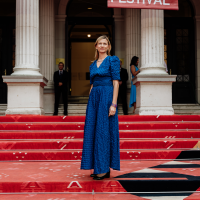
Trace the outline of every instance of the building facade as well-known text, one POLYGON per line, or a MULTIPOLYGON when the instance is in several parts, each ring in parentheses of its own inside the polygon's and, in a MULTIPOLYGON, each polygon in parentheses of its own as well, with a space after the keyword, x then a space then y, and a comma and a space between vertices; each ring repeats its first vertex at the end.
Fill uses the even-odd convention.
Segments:
POLYGON ((69 95, 73 97, 88 96, 90 86, 89 81, 89 66, 94 58, 94 42, 98 36, 105 34, 109 36, 112 44, 112 54, 116 55, 123 60, 123 67, 127 69, 129 75, 128 88, 128 98, 131 85, 130 63, 132 56, 138 56, 140 59, 140 64, 141 72, 134 81, 137 88, 137 114, 146 115, 158 114, 159 115, 170 115, 175 114, 171 104, 195 104, 200 102, 200 4, 199 0, 179 0, 179 11, 173 11, 134 9, 107 8, 107 0, 89 0, 85 1, 75 0, 11 0, 9 1, 0 1, 0 70, 2 78, 0 82, 0 104, 7 104, 6 114, 53 114, 54 102, 53 73, 58 70, 57 66, 58 62, 63 61, 68 72, 69 95), (163 63, 166 62, 168 69, 167 73, 163 63))

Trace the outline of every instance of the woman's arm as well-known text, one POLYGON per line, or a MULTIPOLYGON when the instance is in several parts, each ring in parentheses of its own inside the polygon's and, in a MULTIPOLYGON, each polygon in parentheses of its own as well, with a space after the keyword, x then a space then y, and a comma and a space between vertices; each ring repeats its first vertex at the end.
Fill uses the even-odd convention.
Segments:
MULTIPOLYGON (((113 98, 112 103, 116 105, 117 105, 117 101, 119 88, 119 81, 117 80, 113 80, 113 88, 114 86, 113 93, 113 98)), ((116 107, 115 107, 111 105, 110 108, 109 112, 109 116, 115 115, 116 111, 116 107)))
POLYGON ((93 84, 92 83, 89 93, 89 96, 93 87, 93 84))
POLYGON ((135 68, 135 66, 133 64, 131 67, 131 71, 134 76, 136 76, 140 71, 141 70, 136 71, 135 68))

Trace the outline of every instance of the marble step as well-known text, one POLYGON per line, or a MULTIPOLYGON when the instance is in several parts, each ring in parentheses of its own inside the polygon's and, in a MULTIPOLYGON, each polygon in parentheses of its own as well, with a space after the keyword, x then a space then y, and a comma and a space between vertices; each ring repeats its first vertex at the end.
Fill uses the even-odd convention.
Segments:
MULTIPOLYGON (((85 115, 87 105, 88 97, 70 97, 70 99, 68 106, 68 114, 72 116, 79 115, 85 115), (75 103, 70 103, 71 102, 77 102, 75 103)), ((173 109, 174 107, 175 114, 180 115, 200 115, 200 105, 198 104, 173 104, 173 109)), ((5 115, 6 107, 7 109, 7 104, 0 104, 0 116, 5 115)), ((59 107, 59 115, 63 115, 64 110, 63 108, 63 104, 60 104, 59 107)), ((122 107, 123 106, 119 105, 118 112, 119 116, 123 114, 122 107)), ((52 112, 47 112, 44 114, 48 115, 52 115, 54 113, 52 112)), ((129 110, 129 114, 131 115, 132 113, 133 112, 129 110)))

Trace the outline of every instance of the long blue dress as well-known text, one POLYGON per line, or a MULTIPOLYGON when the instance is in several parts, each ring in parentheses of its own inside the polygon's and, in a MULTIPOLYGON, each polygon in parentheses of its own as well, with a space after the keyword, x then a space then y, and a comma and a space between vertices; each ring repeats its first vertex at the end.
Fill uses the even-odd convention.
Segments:
POLYGON ((111 167, 116 170, 120 170, 120 162, 119 139, 119 129, 117 111, 114 116, 109 117, 109 109, 112 103, 113 95, 113 80, 120 80, 120 61, 118 57, 114 56, 107 56, 99 67, 97 69, 97 61, 93 62, 90 67, 90 84, 93 84, 93 87, 90 93, 86 113, 86 117, 84 131, 84 137, 82 157, 81 165, 81 169, 94 169, 94 174, 107 173, 111 167))
MULTIPOLYGON (((131 81, 131 85, 130 100, 129 107, 131 108, 136 101, 136 86, 132 84, 134 83, 131 81)), ((135 68, 136 72, 139 70, 135 65, 135 68)), ((132 79, 135 77, 132 73, 131 71, 132 77, 132 79)))

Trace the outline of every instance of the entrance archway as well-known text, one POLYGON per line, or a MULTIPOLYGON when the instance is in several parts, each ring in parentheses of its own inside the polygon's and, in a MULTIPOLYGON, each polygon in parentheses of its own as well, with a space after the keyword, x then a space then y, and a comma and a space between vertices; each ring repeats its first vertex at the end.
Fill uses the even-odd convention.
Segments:
POLYGON ((188 0, 180 0, 179 3, 179 11, 165 11, 165 62, 167 63, 169 74, 177 74, 177 79, 175 83, 173 83, 172 90, 173 95, 172 96, 172 100, 174 104, 181 103, 196 103, 195 90, 195 36, 194 15, 194 11, 191 2, 188 0))
MULTIPOLYGON (((97 0, 94 2, 93 0, 83 1, 75 0, 71 0, 68 4, 66 12, 67 17, 66 30, 66 59, 68 68, 70 92, 71 96, 88 96, 90 87, 89 74, 89 67, 91 63, 94 59, 94 43, 99 35, 106 35, 110 38, 113 48, 114 46, 114 41, 113 37, 114 33, 113 9, 107 8, 107 0, 97 0)), ((114 53, 114 47, 111 52, 114 53)))

